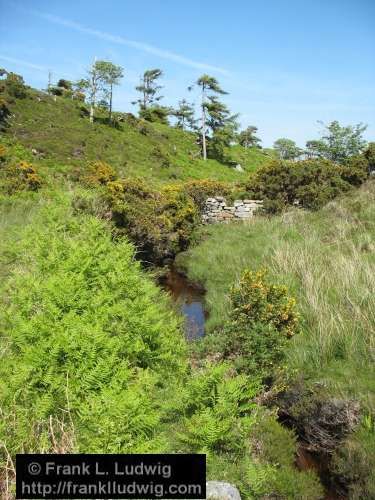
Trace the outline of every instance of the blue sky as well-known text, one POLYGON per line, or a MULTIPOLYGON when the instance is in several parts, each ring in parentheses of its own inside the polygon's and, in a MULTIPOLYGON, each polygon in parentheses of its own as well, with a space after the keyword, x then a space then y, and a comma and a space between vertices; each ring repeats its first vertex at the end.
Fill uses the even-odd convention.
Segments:
POLYGON ((94 58, 109 59, 125 68, 125 78, 113 97, 115 109, 134 112, 136 108, 130 104, 137 97, 134 87, 145 69, 160 67, 164 72, 163 84, 164 104, 173 105, 183 97, 194 100, 196 96, 185 89, 204 72, 217 77, 229 95, 224 98, 233 112, 239 112, 242 126, 257 125, 264 146, 270 146, 278 137, 290 137, 302 147, 306 140, 318 137, 321 127, 316 121, 328 122, 337 119, 343 124, 368 123, 366 138, 375 141, 375 0, 271 0, 267 1, 241 0, 230 2, 206 0, 173 1, 85 0, 66 1, 36 0, 0 0, 0 66, 23 75, 27 83, 38 88, 46 88, 49 69, 55 80, 60 78, 77 79, 84 76, 87 68, 94 58))

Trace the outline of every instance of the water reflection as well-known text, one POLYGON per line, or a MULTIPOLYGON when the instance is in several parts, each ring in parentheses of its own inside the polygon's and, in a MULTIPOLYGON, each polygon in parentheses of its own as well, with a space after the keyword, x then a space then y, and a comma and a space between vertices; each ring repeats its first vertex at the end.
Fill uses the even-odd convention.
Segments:
POLYGON ((193 340, 203 336, 205 332, 205 323, 206 315, 204 309, 204 290, 200 287, 188 281, 186 277, 180 273, 172 266, 167 275, 162 281, 162 285, 166 290, 170 292, 173 298, 180 307, 182 313, 185 317, 185 335, 188 340, 193 340))

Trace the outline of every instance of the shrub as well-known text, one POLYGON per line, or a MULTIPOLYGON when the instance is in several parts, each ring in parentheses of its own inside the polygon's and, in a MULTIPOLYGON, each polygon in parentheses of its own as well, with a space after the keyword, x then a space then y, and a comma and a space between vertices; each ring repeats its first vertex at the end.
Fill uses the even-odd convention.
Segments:
POLYGON ((250 498, 260 498, 269 497, 291 499, 320 499, 323 495, 323 489, 315 473, 311 471, 305 472, 298 472, 294 464, 297 448, 296 437, 293 431, 285 428, 278 422, 274 414, 264 411, 259 417, 256 423, 251 429, 251 435, 250 439, 253 462, 249 464, 246 473, 247 485, 250 498))
POLYGON ((168 258, 173 258, 176 253, 186 248, 191 236, 192 231, 199 221, 198 211, 193 201, 183 190, 180 186, 165 186, 160 192, 150 189, 143 181, 127 179, 108 183, 107 188, 107 199, 113 214, 113 218, 119 231, 127 234, 143 253, 144 259, 159 263, 168 258))
POLYGON ((4 189, 7 194, 13 194, 17 192, 27 190, 32 191, 36 191, 42 186, 42 182, 36 170, 31 163, 24 161, 19 161, 21 162, 7 164, 3 169, 2 176, 4 180, 4 189))
POLYGON ((362 166, 357 164, 353 160, 352 167, 343 167, 323 159, 314 159, 295 162, 289 162, 273 161, 269 164, 261 168, 252 175, 246 185, 246 189, 250 197, 265 200, 264 210, 273 213, 278 212, 290 205, 297 204, 303 208, 318 209, 339 194, 348 190, 352 184, 357 185, 365 179, 362 166))
POLYGON ((256 373, 265 378, 273 374, 284 358, 284 349, 287 341, 299 331, 299 319, 295 305, 295 300, 289 296, 286 287, 272 284, 267 280, 265 271, 254 272, 250 271, 245 271, 238 284, 231 289, 230 296, 231 309, 229 319, 220 335, 223 340, 223 353, 226 358, 233 358, 238 370, 252 373, 256 373))
POLYGON ((116 173, 114 169, 107 163, 103 161, 95 161, 90 163, 89 163, 85 171, 80 174, 82 179, 84 183, 92 187, 108 184, 116 179, 116 173))
POLYGON ((10 112, 7 101, 3 98, 0 97, 0 129, 4 128, 7 119, 10 114, 10 112))
POLYGON ((8 72, 5 81, 5 87, 6 91, 11 97, 23 99, 27 96, 27 88, 24 83, 23 77, 19 75, 12 72, 8 72))
POLYGON ((261 499, 267 498, 288 499, 298 499, 319 500, 324 498, 324 490, 317 477, 315 472, 311 471, 305 472, 298 472, 292 467, 277 467, 266 464, 256 463, 250 463, 247 472, 247 482, 250 498, 261 499))
POLYGON ((224 196, 228 195, 231 191, 231 187, 227 184, 223 182, 206 179, 202 180, 195 180, 187 182, 183 184, 183 188, 184 192, 192 198, 197 206, 202 209, 205 202, 208 197, 219 195, 224 196))
POLYGON ((157 161, 161 166, 161 167, 168 168, 171 166, 171 159, 169 154, 162 151, 159 145, 156 145, 153 149, 151 154, 152 154, 153 159, 157 161))
POLYGON ((168 125, 168 117, 170 113, 170 108, 163 106, 155 105, 147 108, 142 108, 139 113, 139 116, 147 121, 152 122, 162 123, 163 124, 168 125))
MULTIPOLYGON (((349 439, 345 440, 333 455, 330 469, 332 474, 340 479, 341 483, 349 493, 349 498, 355 499, 368 498, 375 498, 375 452, 374 448, 375 430, 374 426, 371 427, 363 423, 349 439)), ((374 421, 375 416, 367 416, 374 421)))
POLYGON ((370 142, 372 143, 369 143, 367 148, 364 152, 364 155, 368 163, 368 169, 369 173, 371 173, 375 171, 375 142, 370 142))
POLYGON ((6 160, 7 154, 7 149, 4 145, 0 144, 0 162, 4 162, 6 160))
POLYGON ((341 168, 341 176, 344 181, 352 185, 357 187, 364 183, 368 177, 369 173, 369 163, 365 155, 358 155, 350 158, 345 162, 341 168))

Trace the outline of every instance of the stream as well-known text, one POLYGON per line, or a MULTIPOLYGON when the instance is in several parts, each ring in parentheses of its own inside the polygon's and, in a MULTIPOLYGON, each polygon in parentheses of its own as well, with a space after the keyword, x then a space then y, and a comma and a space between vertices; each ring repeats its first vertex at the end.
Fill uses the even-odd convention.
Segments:
POLYGON ((161 279, 161 285, 165 290, 169 292, 174 301, 178 306, 185 319, 185 336, 187 340, 192 341, 203 336, 205 332, 205 323, 207 315, 204 309, 204 300, 205 290, 197 284, 190 282, 186 276, 178 271, 175 267, 171 266, 166 276, 161 279))
MULTIPOLYGON (((166 274, 160 280, 161 287, 169 293, 184 317, 185 319, 185 336, 188 341, 193 341, 205 335, 205 322, 207 318, 207 313, 204 308, 204 301, 205 291, 203 287, 198 284, 191 282, 184 274, 180 272, 172 265, 166 274)), ((333 486, 329 485, 329 476, 327 473, 327 464, 320 456, 315 456, 304 449, 301 443, 299 443, 297 452, 295 465, 299 470, 304 471, 314 470, 320 478, 325 490, 324 500, 345 500, 346 496, 340 495, 333 486)))

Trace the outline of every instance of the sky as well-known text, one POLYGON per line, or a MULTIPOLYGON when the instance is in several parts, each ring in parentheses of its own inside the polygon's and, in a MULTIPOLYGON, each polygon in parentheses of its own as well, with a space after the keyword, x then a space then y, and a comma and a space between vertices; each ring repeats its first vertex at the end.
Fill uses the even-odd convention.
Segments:
POLYGON ((54 81, 63 78, 74 80, 84 77, 94 58, 110 60, 124 68, 126 75, 114 95, 114 109, 136 113, 136 107, 131 104, 137 97, 135 88, 144 69, 159 68, 163 70, 163 104, 175 106, 183 98, 197 102, 197 89, 190 92, 186 89, 203 73, 215 76, 228 94, 224 100, 234 113, 240 113, 240 126, 256 125, 264 147, 269 147, 279 137, 294 139, 302 148, 307 140, 318 138, 322 128, 318 121, 325 123, 336 120, 345 125, 362 122, 369 125, 364 138, 375 141, 375 0, 236 0, 231 2, 219 0, 138 0, 67 0, 61 1, 41 0, 0 0, 0 66, 23 75, 27 84, 40 89, 46 89, 49 70, 54 81))

